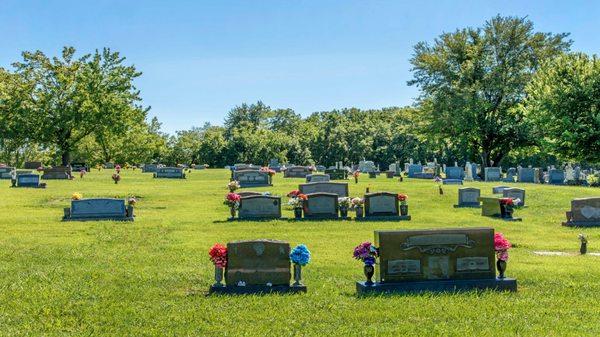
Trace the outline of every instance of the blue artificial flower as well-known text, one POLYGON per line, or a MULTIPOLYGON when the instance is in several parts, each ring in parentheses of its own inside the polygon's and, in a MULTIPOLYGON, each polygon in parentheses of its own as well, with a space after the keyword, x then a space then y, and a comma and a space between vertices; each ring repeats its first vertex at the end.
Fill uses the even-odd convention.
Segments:
POLYGON ((290 254, 290 258, 292 262, 301 266, 303 266, 307 265, 310 261, 310 252, 307 247, 303 244, 300 244, 293 249, 290 254))
POLYGON ((368 256, 363 259, 364 264, 372 266, 376 264, 376 260, 374 256, 368 256))

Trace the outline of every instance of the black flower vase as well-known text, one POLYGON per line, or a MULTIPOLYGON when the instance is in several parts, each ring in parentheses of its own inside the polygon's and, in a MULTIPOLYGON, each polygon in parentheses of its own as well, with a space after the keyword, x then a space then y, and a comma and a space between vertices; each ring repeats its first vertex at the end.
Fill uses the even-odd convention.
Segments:
POLYGON ((498 273, 498 278, 500 279, 504 279, 505 277, 505 273, 507 265, 507 262, 503 260, 498 259, 496 265, 497 265, 498 273))
POLYGON ((442 195, 444 194, 443 190, 441 186, 439 186, 439 194, 442 195))
POLYGON ((301 219, 302 217, 302 208, 294 208, 294 215, 295 219, 301 219))
POLYGON ((358 181, 358 177, 355 177, 355 182, 357 185, 358 181))
POLYGON ((357 207, 356 210, 356 217, 358 218, 362 218, 363 216, 363 207, 357 207))
POLYGON ((230 211, 231 219, 235 219, 236 211, 234 207, 230 207, 230 211))
POLYGON ((344 207, 340 208, 340 214, 342 218, 346 218, 348 214, 348 209, 344 207))
POLYGON ((367 279, 365 283, 365 285, 373 285, 372 277, 373 277, 375 269, 373 265, 369 265, 365 264, 364 267, 364 275, 365 275, 367 279))
POLYGON ((408 205, 400 205, 400 212, 401 216, 407 216, 408 214, 408 205))

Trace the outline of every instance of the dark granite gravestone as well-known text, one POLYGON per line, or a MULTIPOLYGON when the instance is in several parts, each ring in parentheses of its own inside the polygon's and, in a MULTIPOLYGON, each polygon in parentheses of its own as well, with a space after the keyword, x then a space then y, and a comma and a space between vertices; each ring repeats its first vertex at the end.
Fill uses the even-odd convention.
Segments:
POLYGON ((464 169, 461 167, 446 167, 445 173, 447 177, 443 180, 443 184, 457 184, 461 185, 463 184, 464 174, 464 169))
POLYGON ((492 189, 492 194, 502 194, 504 190, 512 187, 506 186, 494 186, 492 189))
POLYGON ((42 162, 36 161, 29 161, 24 163, 24 169, 35 170, 43 166, 42 162))
POLYGON ((324 173, 329 175, 330 176, 330 180, 347 180, 348 178, 348 171, 345 169, 333 168, 328 169, 324 170, 324 173))
POLYGON ((142 168, 142 172, 145 173, 156 173, 159 167, 159 165, 157 164, 145 164, 142 168))
POLYGON ((307 199, 304 206, 304 219, 339 219, 338 213, 339 209, 338 200, 338 195, 331 193, 314 193, 310 194, 307 194, 307 199))
POLYGON ((89 166, 85 163, 74 162, 72 163, 71 164, 72 172, 79 172, 83 170, 84 170, 87 172, 89 172, 90 171, 89 166))
POLYGON ((45 187, 45 184, 41 185, 40 182, 40 176, 36 174, 24 174, 20 175, 17 175, 17 178, 16 187, 25 187, 36 188, 45 187))
POLYGON ((410 164, 408 167, 408 177, 411 178, 415 178, 420 174, 423 172, 423 166, 418 164, 410 164))
POLYGON ((241 188, 252 187, 271 186, 271 180, 269 175, 267 172, 252 170, 235 170, 233 176, 234 180, 238 181, 241 188))
POLYGON ((356 217, 355 221, 390 221, 411 220, 411 215, 400 215, 399 204, 397 194, 388 192, 376 192, 374 193, 367 193, 364 197, 365 202, 364 205, 364 217, 356 217))
POLYGON ((461 208, 465 207, 470 208, 480 208, 479 196, 480 198, 480 189, 476 188, 468 187, 466 188, 458 188, 458 204, 453 206, 456 208, 461 208))
POLYGON ((0 167, 0 179, 12 179, 12 174, 11 172, 15 169, 12 167, 0 167))
POLYGON ((312 183, 300 184, 299 189, 300 193, 304 194, 319 193, 330 193, 338 195, 338 197, 346 197, 349 195, 348 188, 348 183, 334 182, 310 182, 312 183))
POLYGON ((306 176, 306 181, 307 183, 314 182, 329 182, 330 180, 330 176, 327 174, 310 174, 306 176))
POLYGON ((249 191, 240 191, 235 193, 239 195, 239 196, 243 198, 243 197, 252 196, 260 196, 265 195, 261 192, 249 191))
POLYGON ((466 228, 458 229, 375 231, 375 244, 379 249, 380 259, 378 281, 372 285, 368 285, 363 282, 357 282, 356 286, 358 294, 388 292, 458 291, 480 289, 485 289, 517 291, 517 283, 515 279, 506 278, 502 279, 496 279, 494 240, 494 228, 466 228))
POLYGON ((512 183, 516 182, 515 179, 518 179, 517 170, 516 168, 510 168, 507 170, 507 174, 505 179, 502 180, 505 182, 510 182, 512 183))
POLYGON ((524 183, 532 183, 536 182, 536 170, 533 168, 519 168, 518 173, 518 181, 524 183))
POLYGON ((154 174, 154 178, 166 178, 181 179, 185 179, 186 177, 185 172, 184 174, 184 169, 179 167, 160 167, 162 168, 157 168, 156 172, 154 174))
POLYGON ((484 171, 484 177, 485 181, 501 181, 502 177, 501 167, 486 167, 484 171))
POLYGON ((521 207, 525 207, 525 191, 524 189, 516 188, 505 188, 502 193, 504 198, 520 199, 520 202, 514 205, 521 207))
POLYGON ((225 280, 226 286, 214 286, 210 287, 210 293, 244 294, 280 292, 306 292, 306 286, 302 285, 298 286, 290 285, 291 272, 290 249, 289 243, 283 241, 267 240, 253 240, 232 242, 227 244, 227 264, 225 270, 225 280))
POLYGON ((563 185, 565 181, 565 172, 562 170, 555 169, 551 169, 548 173, 548 183, 550 184, 559 185, 563 185))
POLYGON ((308 174, 312 173, 311 172, 308 167, 302 166, 295 166, 287 168, 284 172, 284 177, 287 178, 305 178, 308 174))
POLYGON ((234 167, 235 170, 238 171, 246 170, 259 171, 261 168, 262 167, 251 164, 235 164, 234 167))
POLYGON ((41 179, 47 180, 58 179, 70 179, 72 172, 70 167, 64 167, 60 166, 58 167, 44 168, 43 171, 43 175, 42 173, 41 179))
POLYGON ((65 208, 65 215, 63 219, 65 221, 75 220, 79 221, 94 220, 107 220, 130 221, 134 220, 133 210, 132 206, 127 207, 123 199, 98 198, 96 199, 71 200, 71 208, 65 208))
POLYGON ((281 218, 281 197, 275 196, 259 195, 261 196, 245 196, 240 199, 238 214, 239 220, 252 219, 277 219, 281 218))
POLYGON ((583 198, 573 199, 571 203, 571 210, 567 212, 567 221, 562 223, 563 226, 576 227, 600 227, 600 197, 592 197, 588 198, 583 198))

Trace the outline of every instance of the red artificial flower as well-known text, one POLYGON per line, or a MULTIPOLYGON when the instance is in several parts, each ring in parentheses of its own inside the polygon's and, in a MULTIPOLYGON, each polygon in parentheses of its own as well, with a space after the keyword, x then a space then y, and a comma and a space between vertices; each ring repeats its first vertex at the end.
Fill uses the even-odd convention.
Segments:
POLYGON ((397 200, 402 201, 406 201, 407 199, 407 195, 403 194, 398 194, 397 196, 397 200))
POLYGON ((501 197, 500 202, 503 205, 512 206, 513 204, 514 203, 512 198, 502 198, 501 197))
POLYGON ((303 200, 307 200, 308 198, 308 196, 304 194, 299 193, 297 196, 299 199, 303 200))
POLYGON ((495 233, 494 238, 494 247, 496 251, 505 251, 511 248, 512 244, 504 237, 502 233, 495 233))
POLYGON ((300 193, 300 191, 298 190, 294 190, 290 192, 287 195, 287 197, 297 197, 300 193))
POLYGON ((210 260, 214 263, 216 267, 225 268, 225 267, 227 263, 227 248, 224 246, 220 244, 216 243, 209 251, 210 260))
POLYGON ((241 196, 239 194, 233 193, 228 193, 226 197, 227 200, 231 202, 237 202, 241 200, 241 196))

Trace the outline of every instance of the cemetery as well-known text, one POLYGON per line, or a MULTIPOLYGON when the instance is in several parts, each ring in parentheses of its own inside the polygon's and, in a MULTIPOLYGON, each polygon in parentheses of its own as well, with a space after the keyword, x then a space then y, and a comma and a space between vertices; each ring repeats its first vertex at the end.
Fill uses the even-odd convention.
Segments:
POLYGON ((0 63, 0 336, 578 336, 600 336, 600 62, 596 32, 600 2, 410 2, 406 1, 248 2, 81 2, 0 1, 3 52, 0 63))

